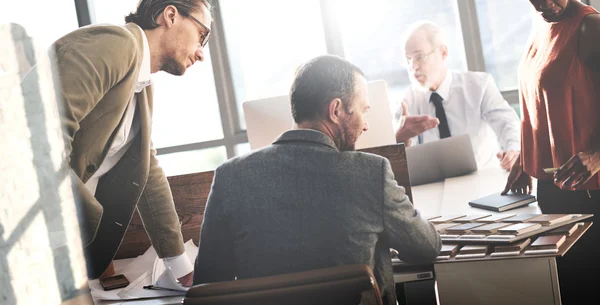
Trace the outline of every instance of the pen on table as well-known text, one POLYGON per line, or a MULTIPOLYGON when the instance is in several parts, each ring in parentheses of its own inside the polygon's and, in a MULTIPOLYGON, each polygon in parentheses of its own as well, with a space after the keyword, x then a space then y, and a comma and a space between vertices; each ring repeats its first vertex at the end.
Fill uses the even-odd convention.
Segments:
POLYGON ((185 290, 181 290, 177 289, 167 288, 151 285, 146 285, 148 286, 143 286, 143 289, 158 290, 174 291, 177 292, 186 292, 185 290))

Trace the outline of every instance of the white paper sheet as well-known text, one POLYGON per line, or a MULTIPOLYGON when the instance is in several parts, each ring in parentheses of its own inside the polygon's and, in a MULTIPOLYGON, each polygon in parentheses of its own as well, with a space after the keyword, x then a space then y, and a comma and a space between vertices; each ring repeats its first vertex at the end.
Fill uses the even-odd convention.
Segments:
MULTIPOLYGON (((126 288, 104 291, 98 280, 92 280, 88 282, 94 302, 98 304, 121 304, 119 301, 130 300, 139 300, 144 302, 139 304, 176 304, 180 302, 187 289, 186 287, 182 287, 174 277, 171 270, 165 270, 164 263, 158 257, 153 247, 150 247, 145 253, 130 261, 128 265, 123 269, 123 273, 130 283, 126 288), (145 289, 142 287, 149 285, 182 290, 176 291, 145 289), (148 301, 167 302, 159 303, 152 302, 147 303, 148 301), (180 296, 174 299, 173 296, 180 296), (166 298, 160 301, 159 298, 166 298), (105 301, 112 301, 108 303, 105 301)), ((197 254, 198 249, 191 239, 185 245, 185 252, 193 263, 197 254)), ((134 304, 138 304, 127 301, 127 305, 134 304)))

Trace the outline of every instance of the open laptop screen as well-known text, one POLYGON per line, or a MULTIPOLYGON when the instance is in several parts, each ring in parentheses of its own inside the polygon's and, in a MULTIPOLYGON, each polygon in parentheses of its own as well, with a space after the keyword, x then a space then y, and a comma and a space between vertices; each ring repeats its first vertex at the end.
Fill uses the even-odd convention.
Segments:
POLYGON ((469 135, 465 134, 425 143, 412 146, 406 149, 407 159, 410 180, 412 186, 440 181, 446 178, 454 177, 464 175, 478 170, 471 142, 469 135))

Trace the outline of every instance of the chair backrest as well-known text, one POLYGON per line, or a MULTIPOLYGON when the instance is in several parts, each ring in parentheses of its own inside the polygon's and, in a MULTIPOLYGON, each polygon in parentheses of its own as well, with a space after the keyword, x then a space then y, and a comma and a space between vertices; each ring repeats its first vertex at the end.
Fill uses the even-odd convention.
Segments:
MULTIPOLYGON (((181 223, 183 238, 185 242, 191 239, 198 245, 200 230, 203 218, 205 208, 214 175, 214 171, 202 172, 168 177, 169 184, 171 189, 174 201, 175 207, 181 223)), ((116 255, 115 259, 133 258, 144 253, 151 245, 150 241, 145 230, 141 219, 138 213, 134 213, 123 240, 116 255)))
POLYGON ((398 144, 395 144, 377 147, 361 149, 357 151, 376 154, 388 159, 389 161, 396 180, 399 185, 405 188, 405 193, 414 204, 412 196, 411 185, 411 181, 409 173, 406 150, 405 146, 402 142, 398 144))
POLYGON ((254 304, 269 305, 342 304, 349 304, 356 305, 360 303, 365 303, 382 305, 382 300, 377 283, 370 267, 366 265, 358 265, 347 265, 301 272, 264 277, 198 285, 191 288, 187 293, 183 301, 184 305, 247 305, 254 304))

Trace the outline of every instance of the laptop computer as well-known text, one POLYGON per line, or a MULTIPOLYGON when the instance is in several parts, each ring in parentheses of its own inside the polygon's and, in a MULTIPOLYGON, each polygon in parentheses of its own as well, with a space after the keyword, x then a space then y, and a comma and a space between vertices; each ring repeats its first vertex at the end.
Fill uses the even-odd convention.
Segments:
POLYGON ((416 145, 407 148, 406 151, 409 175, 412 186, 441 181, 447 178, 459 176, 471 173, 477 170, 477 164, 469 135, 465 134, 416 145))
MULTIPOLYGON (((294 124, 292 115, 289 95, 279 96, 243 102, 243 110, 246 122, 248 139, 252 150, 256 150, 271 144, 284 132, 293 128, 294 124)), ((387 83, 382 80, 368 81, 369 100, 371 108, 367 116, 369 127, 368 131, 362 133, 356 143, 356 149, 375 147, 396 144, 395 133, 393 127, 393 122, 391 110, 388 98, 388 90, 387 83)))

